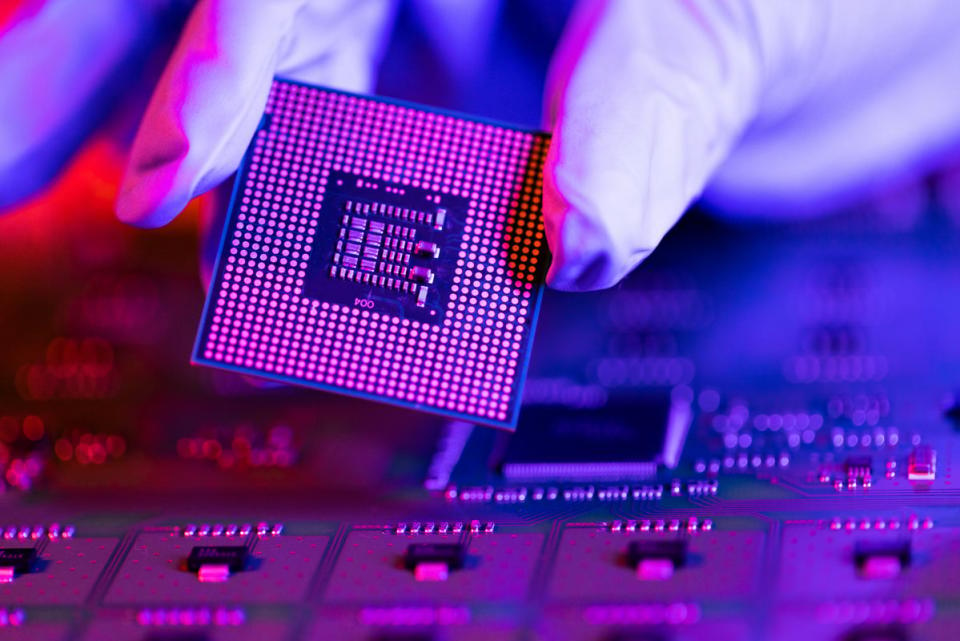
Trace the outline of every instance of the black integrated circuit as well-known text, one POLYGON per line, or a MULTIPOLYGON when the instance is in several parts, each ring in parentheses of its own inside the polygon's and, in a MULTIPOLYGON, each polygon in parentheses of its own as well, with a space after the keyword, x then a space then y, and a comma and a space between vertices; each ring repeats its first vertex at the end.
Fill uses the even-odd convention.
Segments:
POLYGON ((450 570, 460 569, 464 567, 466 558, 466 547, 460 543, 416 543, 408 546, 404 557, 404 566, 409 570, 414 570, 421 563, 436 563, 445 565, 450 570))
POLYGON ((571 481, 637 479, 651 478, 656 474, 657 464, 663 462, 670 428, 671 401, 668 395, 631 396, 610 399, 600 407, 580 408, 561 405, 528 405, 523 408, 517 432, 512 435, 500 467, 506 479, 520 481, 559 479, 571 481))
POLYGON ((627 548, 626 559, 629 566, 635 568, 644 561, 661 560, 671 563, 674 568, 681 568, 687 563, 687 542, 682 540, 636 540, 629 543, 627 548))
POLYGON ((38 554, 36 548, 0 548, 0 569, 6 570, 9 574, 8 578, 28 573, 32 571, 38 559, 38 554))
POLYGON ((219 565, 226 566, 231 573, 243 571, 247 565, 250 551, 244 546, 196 546, 191 551, 186 564, 187 570, 191 572, 199 572, 204 565, 219 565))

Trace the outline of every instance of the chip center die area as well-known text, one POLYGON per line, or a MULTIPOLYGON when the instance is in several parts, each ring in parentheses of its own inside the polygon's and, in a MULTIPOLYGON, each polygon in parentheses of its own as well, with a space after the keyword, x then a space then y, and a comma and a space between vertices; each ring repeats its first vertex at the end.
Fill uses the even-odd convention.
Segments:
POLYGON ((466 198, 432 192, 425 189, 373 180, 344 172, 331 172, 327 179, 313 254, 305 285, 305 292, 309 297, 437 324, 442 321, 460 248, 463 222, 470 203, 466 198))

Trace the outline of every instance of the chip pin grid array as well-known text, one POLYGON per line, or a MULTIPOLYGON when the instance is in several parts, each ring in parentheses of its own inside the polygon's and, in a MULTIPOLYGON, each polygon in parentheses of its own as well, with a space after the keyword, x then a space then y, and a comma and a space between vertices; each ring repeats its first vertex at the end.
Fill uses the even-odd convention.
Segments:
POLYGON ((277 80, 270 94, 263 123, 242 165, 194 354, 195 362, 417 408, 506 428, 514 427, 540 298, 546 252, 540 208, 542 164, 549 144, 549 136, 406 105, 277 80), (341 281, 331 266, 344 209, 329 205, 350 200, 335 192, 346 189, 368 193, 370 202, 388 202, 383 214, 390 215, 408 201, 415 199, 432 236, 423 240, 433 252, 430 265, 413 272, 424 285, 373 289, 369 278, 341 281), (434 278, 435 301, 420 294, 434 278))

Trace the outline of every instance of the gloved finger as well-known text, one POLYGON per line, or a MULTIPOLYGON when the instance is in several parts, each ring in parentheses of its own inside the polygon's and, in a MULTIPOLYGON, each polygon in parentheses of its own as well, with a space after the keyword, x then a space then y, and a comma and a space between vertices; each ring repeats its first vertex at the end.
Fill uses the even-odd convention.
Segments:
POLYGON ((906 5, 900 3, 745 0, 728 2, 632 3, 590 3, 586 18, 575 20, 556 64, 554 90, 555 144, 546 166, 544 199, 548 238, 557 257, 548 278, 556 287, 580 289, 612 285, 648 254, 694 198, 709 184, 706 200, 738 215, 794 215, 817 212, 850 202, 905 172, 927 170, 960 144, 960 95, 950 81, 960 60, 960 41, 953 35, 960 24, 960 5, 946 0, 924 0, 906 5))
POLYGON ((108 113, 110 108, 123 91, 131 60, 154 40, 158 16, 171 4, 163 0, 98 0, 94 2, 77 2, 73 0, 51 0, 19 15, 0 37, 0 189, 0 209, 9 207, 44 187, 53 178, 108 113))
POLYGON ((544 171, 544 210, 547 238, 554 256, 547 282, 558 289, 587 290, 612 286, 649 254, 702 189, 711 173, 726 155, 752 115, 757 101, 762 75, 751 16, 744 2, 636 2, 629 0, 582 3, 571 19, 553 63, 548 90, 548 119, 553 125, 553 138, 544 171))
MULTIPOLYGON (((714 209, 735 217, 792 217, 817 214, 860 202, 875 191, 887 191, 887 182, 904 183, 938 166, 960 143, 960 94, 953 80, 960 65, 960 4, 952 0, 920 0, 908 3, 877 3, 870 0, 845 0, 774 7, 779 13, 795 15, 794 38, 784 58, 790 62, 767 85, 755 119, 727 160, 719 167, 704 195, 714 209), (796 21, 798 10, 804 20, 796 21)), ((762 5, 769 13, 771 2, 762 5)))
POLYGON ((164 225, 176 216, 191 198, 217 185, 234 172, 258 126, 274 74, 352 89, 364 89, 370 82, 379 53, 384 24, 393 14, 389 0, 274 0, 266 3, 247 0, 201 0, 191 17, 150 102, 136 138, 117 204, 118 217, 127 222, 146 227, 164 225))

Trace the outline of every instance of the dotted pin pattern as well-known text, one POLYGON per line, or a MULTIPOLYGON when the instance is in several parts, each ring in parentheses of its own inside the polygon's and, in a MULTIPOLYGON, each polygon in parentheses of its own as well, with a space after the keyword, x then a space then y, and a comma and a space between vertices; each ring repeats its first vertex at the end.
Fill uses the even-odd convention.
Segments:
POLYGON ((276 80, 265 108, 270 124, 258 133, 247 158, 246 171, 236 197, 196 355, 196 361, 429 409, 494 424, 511 426, 519 400, 523 364, 538 303, 544 250, 540 192, 542 165, 550 139, 544 134, 517 130, 407 106, 276 80), (386 185, 408 186, 469 199, 470 203, 443 322, 432 324, 302 295, 319 217, 340 214, 323 208, 329 174, 340 170, 386 185))

